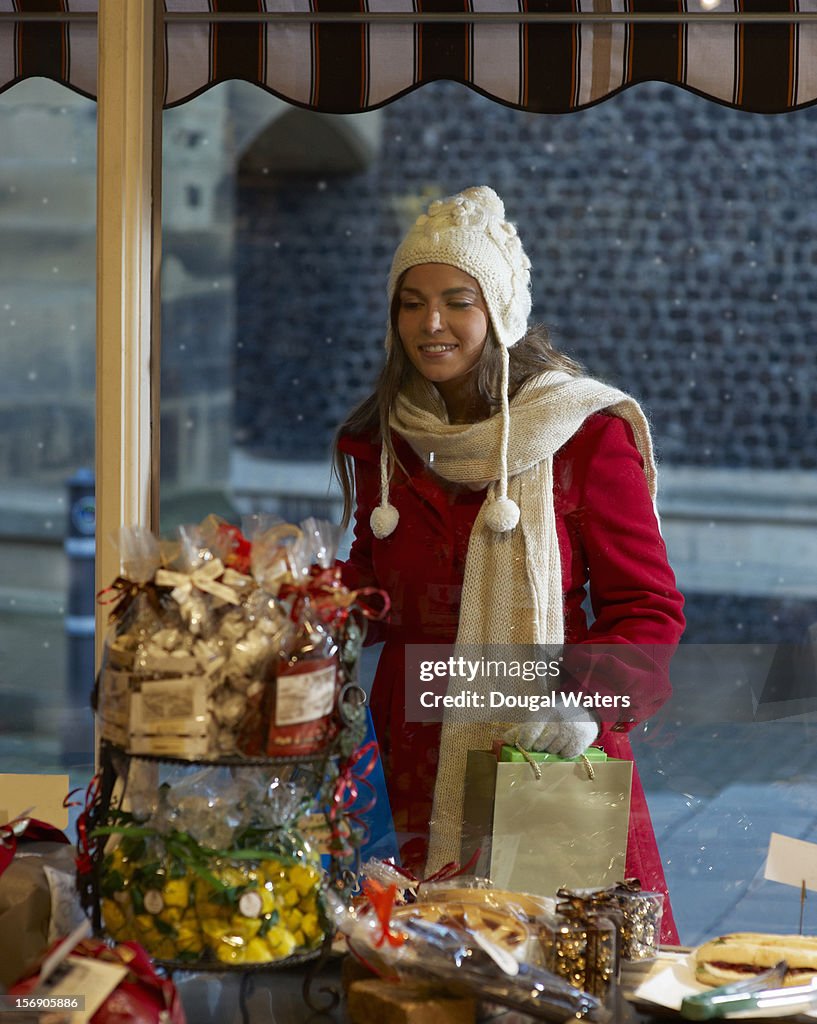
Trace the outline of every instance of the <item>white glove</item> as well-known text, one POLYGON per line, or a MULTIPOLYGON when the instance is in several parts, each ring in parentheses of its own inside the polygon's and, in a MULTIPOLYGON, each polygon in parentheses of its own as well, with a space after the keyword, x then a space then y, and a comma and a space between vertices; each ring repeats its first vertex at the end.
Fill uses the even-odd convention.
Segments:
POLYGON ((535 751, 544 751, 568 758, 577 756, 582 753, 591 745, 598 735, 599 729, 599 721, 590 709, 582 708, 558 708, 548 709, 548 722, 523 722, 512 725, 502 736, 502 742, 511 745, 518 743, 524 750, 535 751))

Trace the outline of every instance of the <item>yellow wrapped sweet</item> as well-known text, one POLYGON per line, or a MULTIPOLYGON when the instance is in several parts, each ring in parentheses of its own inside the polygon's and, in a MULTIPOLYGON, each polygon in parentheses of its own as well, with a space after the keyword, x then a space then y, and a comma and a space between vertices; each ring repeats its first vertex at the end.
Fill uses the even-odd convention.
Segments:
POLYGON ((228 923, 224 919, 208 917, 200 919, 200 927, 208 946, 214 950, 220 944, 223 938, 228 933, 228 923))
POLYGON ((164 937, 156 927, 153 915, 144 913, 135 915, 134 920, 134 924, 138 941, 153 955, 160 955, 157 951, 164 941, 164 937))
POLYGON ((185 908, 188 906, 190 895, 190 885, 187 877, 176 879, 171 879, 166 882, 162 889, 163 900, 166 907, 185 908))
POLYGON ((230 936, 240 938, 243 942, 247 943, 258 934, 262 923, 260 918, 249 918, 241 916, 237 916, 232 918, 228 924, 228 931, 230 936))
POLYGON ((295 907, 283 915, 286 926, 293 932, 300 927, 303 917, 303 913, 296 907, 295 907))
POLYGON ((266 916, 272 913, 277 908, 277 903, 271 886, 268 884, 258 890, 261 901, 261 913, 266 916))
POLYGON ((282 887, 281 895, 283 906, 291 908, 297 906, 300 897, 296 889, 290 886, 282 887))
POLYGON ((275 884, 283 880, 286 876, 285 871, 281 863, 277 859, 269 858, 262 862, 261 870, 266 879, 275 884))
POLYGON ((304 914, 309 913, 317 913, 317 899, 318 891, 316 889, 300 901, 299 906, 300 909, 304 914))
POLYGON ((265 939, 268 947, 273 959, 282 959, 291 955, 295 952, 296 946, 296 941, 294 935, 282 926, 272 926, 266 934, 265 939))
POLYGON ((107 898, 103 898, 101 903, 103 920, 105 928, 113 939, 119 939, 128 923, 128 919, 122 907, 113 899, 107 898))
POLYGON ((291 869, 289 873, 289 880, 297 891, 299 897, 305 897, 314 890, 316 889, 320 881, 320 874, 316 868, 308 865, 301 865, 295 864, 291 869))
POLYGON ((182 910, 178 907, 169 906, 165 905, 164 909, 156 915, 158 919, 169 925, 175 926, 178 925, 182 917, 182 910))
POLYGON ((259 963, 272 962, 275 958, 264 939, 258 938, 253 938, 248 943, 246 949, 246 963, 259 963))
POLYGON ((183 918, 177 929, 175 944, 179 954, 201 954, 204 949, 204 941, 196 918, 191 919, 183 918))
POLYGON ((301 929, 309 941, 313 941, 323 937, 323 931, 318 920, 317 914, 313 913, 308 913, 304 915, 301 924, 301 929))
POLYGON ((231 943, 224 941, 219 943, 215 951, 215 955, 219 961, 229 964, 243 964, 247 962, 247 952, 244 943, 231 943))

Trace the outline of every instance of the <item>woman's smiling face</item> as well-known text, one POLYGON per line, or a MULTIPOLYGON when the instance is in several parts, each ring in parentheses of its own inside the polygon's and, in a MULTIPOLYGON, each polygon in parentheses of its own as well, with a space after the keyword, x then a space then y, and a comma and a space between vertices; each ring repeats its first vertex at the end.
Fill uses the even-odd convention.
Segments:
POLYGON ((429 263, 411 267, 404 275, 398 294, 398 333, 407 357, 422 376, 436 385, 443 396, 463 383, 478 362, 487 339, 489 323, 487 308, 478 282, 465 272, 447 264, 429 263))

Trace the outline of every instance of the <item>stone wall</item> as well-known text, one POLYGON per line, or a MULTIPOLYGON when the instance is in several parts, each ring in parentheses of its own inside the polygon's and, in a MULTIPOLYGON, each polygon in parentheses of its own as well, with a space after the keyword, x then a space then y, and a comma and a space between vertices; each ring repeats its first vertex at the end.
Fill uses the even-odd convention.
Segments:
MULTIPOLYGON (((659 454, 665 466, 741 474, 743 487, 728 500, 751 520, 752 473, 785 470, 802 480, 817 466, 817 375, 814 371, 817 253, 817 109, 777 117, 743 114, 658 82, 639 86, 584 112, 552 117, 511 111, 453 83, 438 82, 383 108, 379 158, 358 174, 275 175, 239 181, 237 243, 236 443, 246 456, 297 462, 325 459, 334 429, 351 405, 369 391, 381 361, 387 271, 394 246, 429 199, 478 183, 492 184, 501 194, 533 260, 534 316, 550 326, 557 343, 599 376, 635 394, 650 412, 659 454)), ((774 525, 765 505, 753 530, 762 545, 731 564, 730 573, 698 566, 698 585, 687 586, 688 643, 799 642, 817 617, 814 589, 785 592, 793 565, 767 566, 763 580, 746 578, 752 558, 772 563, 763 523, 774 525)), ((684 560, 694 559, 709 526, 705 498, 692 526, 672 522, 674 498, 664 508, 668 541, 684 527, 684 560)), ((729 531, 728 517, 720 508, 717 529, 729 531)), ((684 489, 684 501, 696 502, 695 486, 684 489)), ((788 502, 781 483, 780 510, 788 502)))
POLYGON ((816 110, 809 109, 781 117, 744 114, 658 82, 639 86, 586 111, 562 116, 532 115, 508 109, 453 83, 437 82, 383 108, 380 158, 361 174, 275 178, 238 186, 238 261, 237 443, 252 453, 291 459, 323 457, 334 426, 370 385, 381 357, 385 278, 393 248, 425 198, 488 182, 500 192, 533 260, 534 316, 551 326, 558 343, 598 375, 635 393, 650 410, 661 456, 672 465, 814 469, 817 381, 814 371, 817 251, 816 110))

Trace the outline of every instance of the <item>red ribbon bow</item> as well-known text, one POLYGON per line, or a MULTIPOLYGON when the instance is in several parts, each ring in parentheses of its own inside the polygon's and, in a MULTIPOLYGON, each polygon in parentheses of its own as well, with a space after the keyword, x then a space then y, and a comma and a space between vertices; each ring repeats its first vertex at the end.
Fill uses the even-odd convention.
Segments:
POLYGON ((279 588, 278 597, 282 600, 293 599, 290 615, 294 622, 301 617, 304 601, 308 598, 312 607, 323 622, 330 628, 338 628, 344 625, 348 618, 357 610, 365 619, 380 620, 388 613, 390 606, 389 598, 385 591, 372 587, 350 590, 342 583, 339 566, 324 568, 313 566, 308 577, 304 580, 296 583, 285 583, 279 588))
MULTIPOLYGON (((137 582, 125 576, 119 575, 110 586, 104 588, 97 593, 97 602, 102 605, 112 605, 108 618, 109 622, 113 623, 121 619, 138 595, 145 593, 148 601, 156 613, 161 613, 161 593, 157 585, 153 581, 137 582)), ((166 587, 163 592, 168 592, 166 587)))
POLYGON ((224 543, 228 550, 222 559, 225 565, 245 575, 250 574, 251 564, 251 554, 252 544, 243 534, 239 528, 226 522, 219 522, 217 529, 217 535, 224 543))
POLYGON ((400 947, 405 941, 405 935, 392 929, 391 924, 391 916, 398 890, 397 885, 393 883, 385 888, 374 880, 366 880, 363 884, 363 890, 370 904, 381 927, 381 933, 375 944, 378 949, 387 942, 391 947, 400 947))
POLYGON ((419 879, 409 870, 397 865, 392 865, 393 870, 405 878, 408 884, 407 888, 410 888, 416 892, 422 885, 443 881, 470 874, 476 865, 481 852, 481 848, 477 848, 464 866, 454 861, 449 862, 424 879, 419 879))
POLYGON ((367 830, 361 818, 374 807, 376 800, 375 788, 368 779, 376 764, 379 753, 378 743, 373 739, 366 744, 358 748, 346 759, 340 765, 328 816, 333 838, 333 855, 338 856, 348 856, 353 852, 346 841, 342 826, 342 822, 351 822, 358 826, 365 838, 367 830), (362 785, 369 793, 369 800, 352 815, 351 810, 360 795, 362 785))
POLYGON ((64 806, 69 807, 84 806, 77 820, 77 854, 76 861, 78 878, 92 873, 98 841, 90 839, 90 832, 93 827, 93 819, 100 800, 100 775, 95 775, 86 788, 84 805, 79 801, 71 801, 71 797, 80 790, 72 790, 65 799, 64 806))
POLYGON ((69 840, 62 831, 47 823, 26 814, 0 826, 0 874, 1 876, 13 859, 17 849, 19 840, 35 842, 55 842, 69 844, 69 840))

